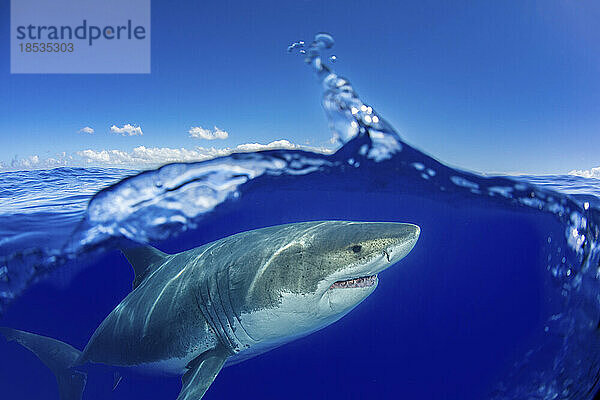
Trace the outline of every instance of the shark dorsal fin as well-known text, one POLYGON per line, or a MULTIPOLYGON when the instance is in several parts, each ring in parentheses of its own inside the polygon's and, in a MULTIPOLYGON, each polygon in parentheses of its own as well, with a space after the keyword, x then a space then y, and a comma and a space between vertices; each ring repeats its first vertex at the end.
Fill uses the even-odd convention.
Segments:
POLYGON ((132 285, 134 289, 140 285, 143 280, 164 263, 164 262, 169 255, 151 246, 140 246, 138 247, 134 247, 121 249, 122 252, 132 266, 135 274, 134 280, 132 285))

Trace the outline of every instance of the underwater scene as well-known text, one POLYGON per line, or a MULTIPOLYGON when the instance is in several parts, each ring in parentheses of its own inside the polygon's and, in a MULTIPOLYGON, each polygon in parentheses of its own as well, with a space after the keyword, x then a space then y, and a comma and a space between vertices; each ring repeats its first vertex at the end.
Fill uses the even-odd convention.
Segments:
POLYGON ((340 147, 334 152, 288 149, 240 152, 200 162, 173 163, 149 170, 96 167, 4 172, 0 175, 0 334, 9 340, 0 340, 1 399, 59 399, 90 399, 229 399, 238 397, 276 399, 593 399, 600 385, 600 180, 574 176, 483 176, 448 166, 405 143, 375 107, 362 101, 348 79, 336 73, 329 50, 335 45, 332 35, 318 34, 312 42, 294 42, 287 50, 309 66, 321 85, 323 109, 340 147))

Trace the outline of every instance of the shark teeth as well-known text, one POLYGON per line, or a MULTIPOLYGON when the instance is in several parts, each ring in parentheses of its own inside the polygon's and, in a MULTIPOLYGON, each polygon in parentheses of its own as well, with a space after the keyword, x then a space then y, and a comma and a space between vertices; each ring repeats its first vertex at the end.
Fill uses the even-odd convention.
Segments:
POLYGON ((359 288, 372 286, 376 283, 377 275, 370 275, 372 276, 361 277, 353 279, 348 280, 338 281, 334 283, 330 286, 330 289, 335 289, 342 288, 340 289, 351 288, 359 288))

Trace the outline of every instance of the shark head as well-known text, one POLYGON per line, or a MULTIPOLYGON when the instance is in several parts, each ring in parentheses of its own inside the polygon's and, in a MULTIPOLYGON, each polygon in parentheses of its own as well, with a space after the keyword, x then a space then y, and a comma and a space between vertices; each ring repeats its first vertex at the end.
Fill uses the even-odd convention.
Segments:
POLYGON ((269 303, 246 318, 248 330, 252 332, 253 337, 268 340, 286 337, 302 336, 322 328, 341 318, 374 292, 379 282, 378 274, 404 258, 416 244, 421 229, 411 223, 325 221, 308 223, 290 224, 288 229, 281 232, 289 238, 274 250, 256 278, 248 294, 248 300, 254 299, 257 305, 261 299, 269 299, 269 303))
POLYGON ((320 296, 320 306, 322 315, 342 316, 359 304, 375 290, 379 281, 378 274, 401 260, 410 252, 417 242, 420 232, 420 228, 414 224, 376 222, 372 223, 358 222, 340 226, 332 233, 322 232, 315 236, 316 242, 308 246, 307 252, 315 254, 321 262, 321 279, 317 285, 315 295, 320 296))

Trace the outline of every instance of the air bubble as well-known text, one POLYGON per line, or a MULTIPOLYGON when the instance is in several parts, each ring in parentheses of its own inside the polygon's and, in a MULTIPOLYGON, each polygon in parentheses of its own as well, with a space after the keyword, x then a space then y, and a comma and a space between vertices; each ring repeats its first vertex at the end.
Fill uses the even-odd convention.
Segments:
POLYGON ((334 39, 333 38, 330 34, 324 33, 320 33, 315 36, 315 42, 323 45, 327 49, 332 47, 335 43, 334 39))
POLYGON ((304 46, 305 42, 303 41, 298 41, 289 45, 287 51, 291 53, 292 52, 297 49, 298 50, 302 53, 303 50, 301 50, 304 46))

